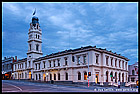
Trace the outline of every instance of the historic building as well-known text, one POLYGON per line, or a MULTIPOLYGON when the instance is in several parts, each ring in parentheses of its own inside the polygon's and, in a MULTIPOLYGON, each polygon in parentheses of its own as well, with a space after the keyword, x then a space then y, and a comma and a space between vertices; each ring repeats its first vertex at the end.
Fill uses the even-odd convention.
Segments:
POLYGON ((14 78, 17 79, 28 79, 44 81, 49 81, 53 80, 56 82, 64 82, 83 83, 87 83, 88 65, 89 62, 89 72, 91 72, 91 76, 89 76, 89 82, 92 83, 97 83, 108 84, 111 82, 116 82, 119 80, 122 82, 127 82, 128 80, 128 63, 129 59, 119 54, 114 53, 111 51, 107 51, 106 49, 96 48, 96 46, 91 46, 83 47, 75 49, 71 49, 60 52, 54 53, 45 56, 41 56, 43 55, 41 47, 42 43, 42 32, 39 25, 39 20, 36 16, 32 17, 32 21, 30 24, 30 28, 28 34, 29 38, 28 39, 28 47, 27 58, 21 59, 14 63, 14 78), (18 67, 21 65, 23 67, 18 67))
POLYGON ((3 81, 5 79, 12 79, 13 65, 13 63, 17 61, 17 57, 16 55, 14 60, 14 57, 4 57, 4 59, 2 61, 2 77, 3 81))
POLYGON ((135 63, 131 65, 128 65, 128 67, 129 73, 128 71, 129 75, 128 73, 129 76, 128 81, 131 82, 136 82, 138 79, 138 62, 135 63))

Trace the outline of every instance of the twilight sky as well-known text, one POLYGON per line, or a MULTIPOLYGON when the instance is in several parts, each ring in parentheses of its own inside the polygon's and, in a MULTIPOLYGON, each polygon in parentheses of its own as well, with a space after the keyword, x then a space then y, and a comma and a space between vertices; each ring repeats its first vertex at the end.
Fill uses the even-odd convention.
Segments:
POLYGON ((39 21, 42 31, 42 48, 43 56, 68 49, 74 49, 78 48, 91 45, 91 46, 95 46, 98 48, 106 48, 107 50, 111 50, 116 53, 126 57, 131 60, 127 64, 132 64, 138 61, 138 2, 133 3, 129 2, 129 3, 97 3, 92 2, 80 3, 79 2, 75 3, 51 3, 45 2, 47 3, 41 2, 36 3, 30 2, 19 3, 15 2, 13 3, 7 2, 3 2, 2 5, 2 59, 5 57, 16 56, 20 59, 27 57, 28 43, 27 44, 29 25, 33 16, 33 12, 36 7, 36 15, 39 19, 39 21))

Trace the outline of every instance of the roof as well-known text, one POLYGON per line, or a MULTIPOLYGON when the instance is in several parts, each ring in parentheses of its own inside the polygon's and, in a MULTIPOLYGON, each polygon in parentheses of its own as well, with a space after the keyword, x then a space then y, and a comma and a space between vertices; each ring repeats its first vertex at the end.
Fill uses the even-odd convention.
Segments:
POLYGON ((110 51, 106 50, 106 48, 104 49, 100 48, 96 48, 96 46, 85 46, 87 47, 83 47, 75 49, 71 49, 59 52, 50 54, 42 57, 40 57, 34 60, 34 62, 42 60, 46 58, 50 58, 51 57, 63 55, 67 54, 71 54, 79 51, 85 51, 91 49, 93 49, 97 51, 106 53, 120 57, 128 61, 129 61, 129 59, 123 56, 120 56, 122 55, 115 53, 117 52, 113 53, 110 49, 110 51))
POLYGON ((22 61, 27 61, 27 58, 22 58, 24 59, 20 59, 13 63, 24 62, 22 61))

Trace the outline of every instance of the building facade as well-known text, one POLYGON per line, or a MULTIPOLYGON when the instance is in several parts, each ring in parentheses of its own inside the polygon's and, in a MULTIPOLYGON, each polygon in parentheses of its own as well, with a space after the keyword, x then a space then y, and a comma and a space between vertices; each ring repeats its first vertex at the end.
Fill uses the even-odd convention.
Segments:
POLYGON ((16 55, 14 60, 14 57, 4 57, 4 60, 2 60, 2 77, 3 81, 5 79, 12 79, 13 65, 13 63, 17 61, 17 57, 16 55))
POLYGON ((129 79, 128 77, 129 82, 136 82, 138 79, 138 62, 135 63, 131 65, 128 65, 129 72, 128 76, 129 74, 129 79))
POLYGON ((53 80, 56 82, 63 82, 82 83, 87 83, 88 75, 88 70, 91 72, 91 76, 89 76, 89 82, 92 83, 97 83, 108 84, 112 82, 118 82, 119 79, 122 83, 129 81, 128 80, 128 63, 129 59, 119 54, 114 53, 111 51, 107 51, 106 49, 96 48, 96 46, 91 46, 83 47, 76 49, 72 49, 50 54, 42 57, 43 53, 41 48, 42 42, 41 36, 42 38, 42 32, 39 25, 39 20, 38 18, 34 16, 31 23, 30 24, 30 28, 28 34, 29 37, 28 42, 28 47, 27 58, 22 59, 15 62, 13 66, 14 70, 14 75, 15 79, 31 79, 36 81, 40 80, 41 81, 49 81, 53 80), (21 67, 17 67, 21 65, 23 66, 21 67), (88 65, 89 65, 89 69, 88 69, 88 65))

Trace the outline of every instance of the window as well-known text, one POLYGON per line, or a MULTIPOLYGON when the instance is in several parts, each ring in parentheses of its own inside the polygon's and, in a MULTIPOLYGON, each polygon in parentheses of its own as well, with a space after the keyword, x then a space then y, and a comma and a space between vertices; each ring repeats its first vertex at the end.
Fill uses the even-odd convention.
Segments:
POLYGON ((25 68, 27 68, 27 62, 25 62, 25 68))
POLYGON ((36 33, 36 37, 37 39, 37 35, 36 33))
POLYGON ((53 61, 53 64, 55 68, 55 61, 53 61))
POLYGON ((8 63, 7 65, 7 70, 8 68, 8 63))
POLYGON ((58 73, 58 80, 60 80, 60 73, 58 73))
POLYGON ((120 64, 121 60, 119 60, 119 67, 121 67, 120 64))
POLYGON ((87 80, 87 72, 84 72, 84 80, 87 80))
POLYGON ((37 28, 38 30, 38 26, 37 24, 37 28))
POLYGON ((135 78, 131 78, 131 82, 134 82, 135 80, 135 78))
POLYGON ((52 74, 50 74, 50 80, 52 80, 52 74))
POLYGON ((56 80, 56 74, 54 74, 54 80, 56 80))
POLYGON ((27 73, 25 73, 25 78, 27 78, 27 73))
POLYGON ((86 56, 82 57, 84 58, 84 65, 86 62, 86 56))
POLYGON ((36 51, 40 50, 39 49, 39 45, 37 43, 36 47, 36 51))
MULTIPOLYGON (((4 64, 3 66, 3 71, 4 69, 4 64)), ((15 69, 16 71, 16 68, 15 69)))
POLYGON ((39 64, 39 70, 40 68, 40 62, 39 64))
MULTIPOLYGON (((16 70, 16 65, 15 65, 15 70, 16 70)), ((4 66, 4 65, 3 65, 4 66)), ((4 68, 4 67, 3 68, 4 68)))
POLYGON ((126 61, 125 65, 126 71, 127 69, 127 63, 126 61))
POLYGON ((111 66, 113 66, 113 58, 111 58, 111 66))
POLYGON ((22 62, 22 69, 24 67, 22 62))
POLYGON ((65 58, 65 65, 67 65, 67 58, 65 58))
POLYGON ((117 67, 117 59, 115 59, 115 67, 117 67))
POLYGON ((31 50, 31 44, 29 44, 30 52, 31 50))
POLYGON ((51 68, 51 61, 49 61, 50 66, 51 68))
POLYGON ((82 73, 78 72, 78 80, 81 80, 81 74, 82 73))
POLYGON ((39 36, 38 34, 38 38, 39 40, 39 36))
POLYGON ((41 80, 41 75, 39 73, 39 80, 41 80))
POLYGON ((132 71, 132 75, 135 75, 135 71, 133 69, 132 71))
POLYGON ((32 35, 29 35, 29 39, 32 38, 32 35))
POLYGON ((122 67, 124 70, 124 61, 122 61, 122 67))
POLYGON ((22 72, 22 78, 24 78, 24 74, 22 72))
POLYGON ((80 64, 80 56, 78 56, 78 64, 80 64))
POLYGON ((109 57, 107 55, 106 60, 106 65, 108 65, 108 59, 109 57))
POLYGON ((30 60, 29 62, 29 68, 30 66, 30 60))
POLYGON ((60 60, 58 60, 58 66, 60 66, 60 60))
POLYGON ((96 55, 96 64, 98 64, 98 55, 96 55))
POLYGON ((36 75, 36 80, 38 80, 37 73, 36 75))
POLYGON ((35 64, 35 67, 37 71, 37 64, 35 64))
POLYGON ((66 78, 64 79, 68 80, 68 73, 64 74, 67 76, 65 76, 66 78))
POLYGON ((43 61, 44 67, 45 69, 45 61, 43 61))

